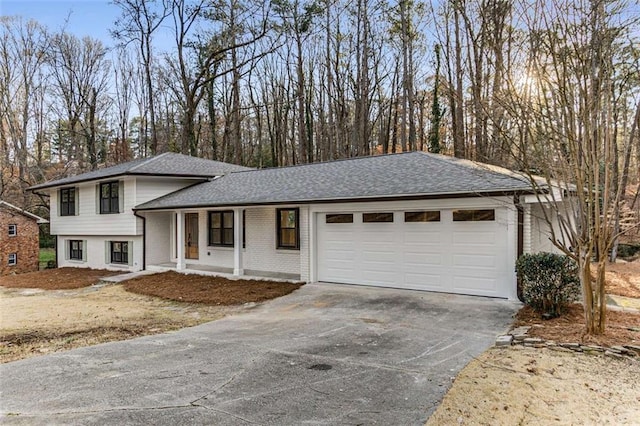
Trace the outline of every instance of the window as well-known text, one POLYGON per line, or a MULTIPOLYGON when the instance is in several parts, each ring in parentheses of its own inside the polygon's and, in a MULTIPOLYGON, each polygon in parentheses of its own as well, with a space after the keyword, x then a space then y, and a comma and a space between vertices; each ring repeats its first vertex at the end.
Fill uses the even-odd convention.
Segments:
POLYGON ((491 209, 487 209, 483 210, 453 210, 453 221, 495 221, 495 210, 491 209))
POLYGON ((299 232, 299 209, 295 208, 296 209, 277 209, 277 248, 282 249, 300 249, 299 241, 300 239, 299 232))
POLYGON ((393 222, 394 218, 393 212, 385 212, 383 213, 363 213, 363 223, 393 222))
POLYGON ((60 216, 72 216, 76 214, 75 202, 76 192, 76 188, 65 188, 60 190, 60 216))
POLYGON ((440 222, 440 211, 417 211, 413 212, 404 212, 404 222, 440 222))
POLYGON ((124 264, 128 264, 128 242, 124 241, 111 241, 111 263, 124 264))
POLYGON ((119 182, 108 182, 106 183, 101 183, 99 187, 100 193, 100 214, 119 213, 119 182))
POLYGON ((82 261, 83 259, 83 241, 81 240, 70 240, 69 243, 69 258, 72 260, 78 260, 82 261))
POLYGON ((327 214, 326 217, 326 223, 353 223, 353 214, 327 214))
POLYGON ((11 236, 17 236, 17 224, 9 224, 8 227, 8 235, 11 236))
POLYGON ((13 266, 17 264, 17 253, 10 253, 8 256, 8 264, 9 266, 13 266))
POLYGON ((234 211, 216 211, 214 212, 209 212, 209 246, 234 246, 234 211))

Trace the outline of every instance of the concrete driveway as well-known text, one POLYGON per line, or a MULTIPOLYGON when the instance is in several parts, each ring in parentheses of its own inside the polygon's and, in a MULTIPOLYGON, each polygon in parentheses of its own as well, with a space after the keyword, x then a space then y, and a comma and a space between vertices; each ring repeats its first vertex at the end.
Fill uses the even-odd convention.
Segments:
POLYGON ((496 336, 507 328, 518 305, 506 301, 412 291, 326 284, 309 284, 292 294, 238 315, 177 332, 99 345, 0 365, 0 415, 3 423, 47 424, 153 424, 157 425, 202 424, 231 425, 254 424, 295 425, 304 424, 422 424, 434 410, 460 369, 492 344, 496 336))

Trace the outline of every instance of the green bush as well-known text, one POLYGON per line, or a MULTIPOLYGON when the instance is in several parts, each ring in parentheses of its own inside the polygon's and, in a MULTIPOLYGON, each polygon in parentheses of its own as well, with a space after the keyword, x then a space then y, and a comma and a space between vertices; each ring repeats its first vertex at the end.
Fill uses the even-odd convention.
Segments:
POLYGON ((534 254, 526 254, 520 257, 515 265, 522 292, 523 302, 541 314, 545 318, 553 318, 561 315, 569 304, 577 299, 580 294, 580 285, 578 271, 578 266, 575 261, 566 256, 549 253, 538 253, 534 254))

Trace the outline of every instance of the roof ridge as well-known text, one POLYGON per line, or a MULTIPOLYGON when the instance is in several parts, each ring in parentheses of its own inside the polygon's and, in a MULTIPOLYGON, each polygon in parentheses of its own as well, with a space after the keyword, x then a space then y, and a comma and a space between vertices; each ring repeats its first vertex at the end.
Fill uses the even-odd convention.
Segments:
POLYGON ((469 168, 473 167, 474 169, 483 171, 521 181, 527 177, 521 175, 517 172, 505 167, 480 162, 468 159, 451 156, 420 151, 414 151, 431 157, 435 160, 448 163, 458 167, 465 167, 464 163, 468 163, 469 168))
POLYGON ((130 172, 136 170, 137 168, 150 163, 161 157, 162 157, 169 153, 167 152, 154 156, 150 157, 144 161, 143 161, 138 164, 137 164, 129 169, 127 169, 129 173, 130 172))
POLYGON ((247 170, 242 170, 229 172, 228 174, 234 173, 255 172, 259 171, 278 170, 295 168, 300 167, 315 166, 324 164, 328 164, 351 161, 380 158, 403 155, 406 154, 413 154, 421 152, 425 154, 431 154, 420 151, 405 151, 407 152, 402 152, 378 154, 370 154, 368 155, 351 157, 307 163, 301 163, 283 166, 275 166, 263 168, 250 168, 247 170))

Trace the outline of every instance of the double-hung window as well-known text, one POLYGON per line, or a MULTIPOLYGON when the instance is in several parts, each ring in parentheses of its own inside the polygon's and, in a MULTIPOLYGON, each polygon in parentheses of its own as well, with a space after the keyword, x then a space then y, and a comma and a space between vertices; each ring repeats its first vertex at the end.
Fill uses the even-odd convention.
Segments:
POLYGON ((299 208, 286 208, 282 209, 277 209, 277 249, 293 249, 298 250, 300 246, 299 219, 299 208))
POLYGON ((129 261, 128 254, 129 256, 128 249, 128 241, 112 241, 110 245, 111 247, 111 263, 116 264, 128 264, 128 259, 129 261))
POLYGON ((101 183, 99 187, 100 195, 100 214, 104 214, 119 213, 119 182, 109 182, 101 183))
MULTIPOLYGON (((208 246, 219 246, 234 247, 234 230, 235 226, 234 221, 234 211, 211 211, 208 215, 208 246)), ((246 248, 246 211, 243 211, 242 229, 243 229, 242 247, 246 248)))
POLYGON ((17 263, 17 253, 10 253, 8 256, 8 265, 11 266, 15 266, 17 263))
POLYGON ((211 211, 209 214, 209 235, 208 242, 210 246, 228 246, 232 247, 234 244, 234 211, 211 211))
POLYGON ((8 227, 8 236, 12 237, 17 236, 17 224, 9 224, 8 227))
POLYGON ((76 188, 64 188, 60 190, 60 216, 72 216, 76 214, 76 188))
POLYGON ((78 260, 82 261, 83 259, 83 241, 81 240, 70 240, 69 243, 69 258, 72 260, 78 260))

